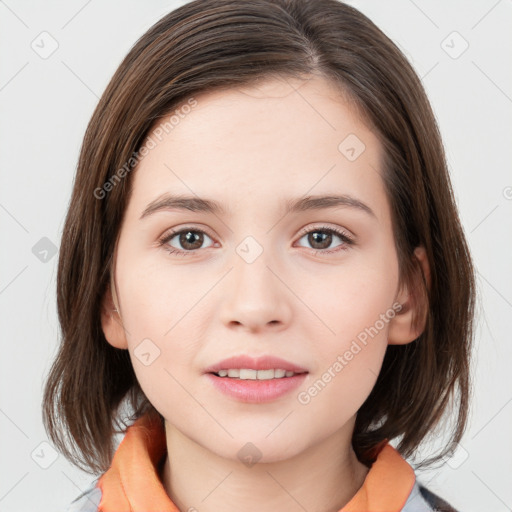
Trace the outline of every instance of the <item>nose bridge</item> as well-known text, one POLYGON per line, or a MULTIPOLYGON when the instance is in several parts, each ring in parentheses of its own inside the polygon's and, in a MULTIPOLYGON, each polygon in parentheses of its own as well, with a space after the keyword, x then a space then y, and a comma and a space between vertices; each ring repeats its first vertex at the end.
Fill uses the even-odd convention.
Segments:
POLYGON ((275 241, 276 229, 271 229, 272 225, 269 213, 262 210, 259 202, 255 202, 253 207, 245 212, 243 216, 239 216, 237 221, 232 227, 235 238, 239 240, 234 247, 236 255, 234 262, 238 272, 249 273, 249 277, 255 272, 250 270, 254 265, 258 272, 270 272, 266 266, 278 265, 277 261, 272 262, 277 252, 278 247, 272 247, 275 241))
MULTIPOLYGON (((233 322, 244 324, 248 327, 261 326, 271 322, 287 322, 290 311, 285 287, 275 274, 277 268, 282 267, 277 260, 279 251, 266 247, 272 237, 262 235, 247 235, 235 248, 235 254, 233 254, 233 267, 225 293, 222 311, 223 321, 227 323, 233 322)), ((264 233, 263 229, 258 233, 264 233)))
POLYGON ((234 290, 239 293, 257 295, 263 292, 265 296, 274 293, 276 288, 275 277, 269 269, 279 264, 275 261, 276 255, 276 251, 268 247, 269 237, 266 237, 264 241, 260 235, 258 239, 252 235, 247 235, 235 248, 236 255, 233 255, 233 268, 234 290))

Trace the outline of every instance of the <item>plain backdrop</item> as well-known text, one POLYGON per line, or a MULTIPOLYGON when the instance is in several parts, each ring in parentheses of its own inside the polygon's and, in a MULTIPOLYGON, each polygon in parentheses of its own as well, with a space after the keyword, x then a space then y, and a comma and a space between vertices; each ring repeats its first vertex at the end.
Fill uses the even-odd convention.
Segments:
MULTIPOLYGON (((101 2, 97 0, 45 1, 0 0, 0 225, 1 229, 0 280, 1 343, 0 376, 0 511, 62 511, 94 478, 78 470, 50 446, 41 421, 42 385, 57 349, 59 335, 55 297, 57 253, 81 142, 90 116, 114 71, 136 40, 158 19, 184 2, 166 0, 101 2)), ((375 22, 406 53, 426 88, 442 132, 458 207, 477 270, 479 308, 475 335, 474 403, 469 428, 454 458, 437 468, 418 472, 418 479, 462 512, 503 512, 512 510, 512 345, 509 326, 512 313, 512 67, 512 4, 510 0, 453 1, 397 0, 349 1, 375 22)))

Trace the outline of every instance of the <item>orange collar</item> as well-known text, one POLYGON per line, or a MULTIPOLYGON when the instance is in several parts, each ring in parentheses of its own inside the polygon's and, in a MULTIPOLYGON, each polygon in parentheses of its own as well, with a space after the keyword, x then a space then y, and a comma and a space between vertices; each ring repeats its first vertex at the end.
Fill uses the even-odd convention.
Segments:
MULTIPOLYGON (((157 511, 162 512, 180 512, 176 505, 172 502, 159 478, 157 468, 167 450, 165 433, 158 414, 146 414, 129 427, 114 455, 111 467, 102 475, 97 484, 103 492, 98 512, 122 512, 126 511, 139 512, 157 511)), ((338 512, 399 512, 404 506, 415 482, 415 475, 413 469, 391 445, 385 442, 377 447, 377 456, 361 487, 349 502, 338 512)))

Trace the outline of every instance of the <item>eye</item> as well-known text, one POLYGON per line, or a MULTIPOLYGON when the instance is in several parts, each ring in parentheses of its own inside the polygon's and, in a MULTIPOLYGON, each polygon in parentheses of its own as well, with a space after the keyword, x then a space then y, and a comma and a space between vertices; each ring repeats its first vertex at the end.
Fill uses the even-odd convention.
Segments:
MULTIPOLYGON (((315 250, 314 254, 329 254, 340 251, 346 250, 356 242, 344 231, 340 229, 323 226, 301 231, 301 239, 307 237, 308 243, 312 244, 312 249, 315 250), (338 244, 334 249, 326 250, 332 244, 333 236, 341 240, 341 244, 338 244)), ((191 227, 186 228, 166 234, 159 240, 159 244, 168 252, 176 255, 185 256, 196 251, 202 247, 205 237, 211 240, 210 236, 202 230, 191 227), (173 239, 177 240, 173 243, 178 245, 178 247, 170 243, 173 239)))
POLYGON ((188 227, 177 231, 166 233, 159 241, 159 245, 161 246, 170 253, 184 256, 191 252, 195 251, 200 248, 204 242, 204 236, 211 240, 211 238, 203 231, 192 227, 188 227), (180 250, 180 248, 175 248, 175 246, 169 244, 175 237, 176 239, 175 243, 182 247, 185 250, 180 250))
POLYGON ((340 229, 322 226, 302 231, 301 239, 307 236, 307 241, 313 246, 312 249, 315 249, 315 255, 319 253, 324 254, 328 254, 340 251, 346 250, 356 242, 344 231, 340 229), (343 241, 334 249, 326 250, 331 244, 333 240, 333 235, 343 241))

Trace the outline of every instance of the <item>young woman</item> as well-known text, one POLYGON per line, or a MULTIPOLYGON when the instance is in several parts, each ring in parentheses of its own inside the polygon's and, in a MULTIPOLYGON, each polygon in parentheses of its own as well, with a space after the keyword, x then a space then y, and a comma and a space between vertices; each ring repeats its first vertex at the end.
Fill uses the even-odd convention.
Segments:
POLYGON ((119 67, 98 104, 85 135, 61 245, 58 273, 58 309, 63 339, 45 388, 44 422, 52 441, 74 464, 98 476, 92 486, 70 506, 70 510, 133 511, 403 511, 454 510, 417 481, 407 460, 448 414, 453 420, 444 451, 422 461, 425 465, 451 453, 464 432, 469 404, 469 362, 473 328, 474 270, 454 200, 442 144, 432 110, 417 75, 397 47, 364 14, 336 0, 194 0, 169 13, 139 39, 119 67), (125 435, 117 449, 112 441, 117 432, 125 435))

